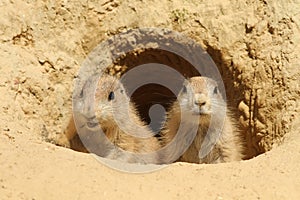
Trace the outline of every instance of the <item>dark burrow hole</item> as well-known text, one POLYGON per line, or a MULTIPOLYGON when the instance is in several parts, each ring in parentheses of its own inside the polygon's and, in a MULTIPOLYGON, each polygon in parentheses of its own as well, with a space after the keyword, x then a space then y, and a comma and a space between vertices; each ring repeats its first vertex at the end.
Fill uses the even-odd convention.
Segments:
MULTIPOLYGON (((129 90, 131 101, 133 101, 142 120, 143 120, 148 124, 154 124, 153 129, 157 132, 157 124, 161 124, 164 119, 164 111, 161 116, 155 118, 161 121, 151 122, 149 114, 149 111, 152 106, 157 104, 162 106, 166 112, 170 109, 170 105, 176 100, 176 96, 179 90, 175 93, 168 88, 156 83, 151 83, 143 84, 138 88, 132 89, 130 85, 130 81, 140 79, 145 75, 144 69, 152 69, 153 74, 157 73, 157 67, 167 66, 171 69, 173 69, 180 73, 183 77, 187 78, 201 75, 195 67, 183 58, 170 52, 162 50, 152 49, 147 49, 147 50, 136 52, 129 52, 123 58, 119 59, 106 69, 106 72, 112 75, 121 76, 121 80, 127 90, 129 90), (146 67, 131 74, 133 75, 126 79, 127 74, 133 70, 142 67, 146 67)), ((228 71, 222 62, 221 57, 222 57, 219 51, 215 51, 211 48, 207 48, 208 52, 215 62, 220 72, 225 86, 228 106, 232 108, 237 122, 238 120, 239 114, 236 108, 240 99, 242 99, 242 91, 233 91, 233 81, 234 77, 228 71)), ((160 75, 165 81, 170 82, 180 89, 184 79, 173 78, 171 74, 165 73, 161 73, 160 75)), ((248 150, 249 146, 246 141, 245 133, 241 132, 241 136, 245 143, 245 160, 257 155, 248 154, 248 150)), ((71 148, 75 150, 81 150, 77 147, 81 145, 77 135, 71 142, 71 148)))
MULTIPOLYGON (((114 64, 114 66, 123 66, 126 70, 122 74, 121 80, 130 95, 131 101, 133 101, 142 120, 143 120, 148 124, 156 124, 161 122, 151 122, 149 114, 149 109, 154 105, 159 105, 163 106, 164 110, 168 111, 175 100, 182 86, 185 77, 186 78, 201 75, 190 63, 183 58, 168 51, 152 49, 148 49, 148 50, 140 52, 137 56, 136 52, 128 53, 125 58, 117 60, 114 64), (144 84, 143 80, 148 77, 155 77, 155 81, 144 84), (135 88, 130 85, 140 86, 135 88), (137 83, 141 81, 141 84, 137 83)), ((164 116, 159 116, 155 119, 160 120, 164 119, 164 116)))

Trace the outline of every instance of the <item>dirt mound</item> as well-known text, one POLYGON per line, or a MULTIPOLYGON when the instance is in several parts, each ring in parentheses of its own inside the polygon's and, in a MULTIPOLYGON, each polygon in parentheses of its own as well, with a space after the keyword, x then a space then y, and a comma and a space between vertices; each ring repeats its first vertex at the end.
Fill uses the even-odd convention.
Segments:
MULTIPOLYGON (((205 196, 216 198, 229 197, 242 198, 253 197, 276 198, 299 197, 299 147, 299 106, 300 92, 298 63, 300 50, 300 35, 299 2, 281 1, 236 2, 232 0, 204 1, 130 1, 102 0, 97 2, 39 1, 4 1, 0 2, 0 64, 0 89, 1 93, 0 110, 2 114, 0 118, 1 135, 0 146, 0 171, 6 173, 0 173, 0 195, 6 198, 31 198, 80 197, 79 190, 83 197, 97 197, 97 192, 117 198, 127 195, 125 187, 119 179, 132 181, 132 194, 141 194, 166 195, 166 197, 189 198, 205 196), (164 170, 139 177, 113 171, 98 164, 87 155, 45 143, 46 142, 69 147, 63 133, 71 114, 71 100, 74 78, 87 54, 106 38, 121 32, 138 27, 151 27, 168 28, 182 33, 192 38, 208 52, 216 63, 225 84, 228 101, 240 123, 247 146, 247 158, 251 158, 279 146, 273 150, 252 160, 221 165, 209 165, 175 164, 164 170), (158 186, 174 184, 175 177, 175 187, 169 187, 169 191, 164 193, 158 186), (82 180, 70 190, 64 190, 78 180, 82 180), (92 186, 84 191, 78 189, 83 185, 92 186), (83 170, 86 174, 77 175, 78 170, 83 170), (91 179, 86 178, 95 174, 99 174, 91 179), (219 193, 215 188, 221 188, 219 193), (266 182, 271 183, 267 188, 266 182)), ((120 65, 133 60, 133 56, 129 55, 116 64, 120 65)), ((147 52, 138 58, 147 59, 147 52)), ((148 55, 159 55, 154 52, 148 52, 148 55)))

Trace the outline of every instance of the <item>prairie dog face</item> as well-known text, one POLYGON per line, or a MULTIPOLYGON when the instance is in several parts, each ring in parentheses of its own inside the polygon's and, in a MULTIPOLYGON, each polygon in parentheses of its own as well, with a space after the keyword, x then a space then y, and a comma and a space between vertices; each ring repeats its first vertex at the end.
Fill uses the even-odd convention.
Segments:
POLYGON ((180 92, 178 97, 181 108, 184 111, 192 112, 192 114, 199 115, 209 115, 213 112, 213 108, 211 107, 222 105, 224 101, 223 100, 218 88, 217 82, 209 78, 197 76, 198 77, 193 77, 189 79, 190 80, 184 82, 183 87, 183 88, 180 92))
POLYGON ((102 76, 99 80, 95 93, 95 111, 97 119, 101 122, 102 120, 107 121, 114 120, 114 112, 118 111, 117 112, 122 114, 122 107, 126 106, 129 101, 130 101, 125 89, 118 79, 112 76, 102 76))

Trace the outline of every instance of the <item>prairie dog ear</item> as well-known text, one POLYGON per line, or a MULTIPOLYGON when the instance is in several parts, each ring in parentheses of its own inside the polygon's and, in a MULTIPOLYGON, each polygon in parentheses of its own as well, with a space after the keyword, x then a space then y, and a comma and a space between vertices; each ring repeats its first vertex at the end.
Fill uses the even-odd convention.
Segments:
POLYGON ((189 79, 185 79, 182 84, 182 89, 186 88, 184 89, 187 90, 188 90, 190 84, 189 79))
POLYGON ((189 94, 194 92, 193 89, 193 88, 191 84, 190 79, 185 79, 182 86, 181 93, 189 93, 189 94))
POLYGON ((186 79, 184 79, 183 85, 187 86, 189 84, 190 80, 190 78, 186 79))
POLYGON ((117 85, 117 87, 115 91, 117 91, 119 96, 120 96, 120 98, 124 100, 125 97, 126 101, 130 101, 130 96, 129 98, 127 90, 123 84, 119 81, 117 85))
POLYGON ((218 86, 214 86, 213 93, 213 94, 217 94, 215 95, 219 94, 219 91, 218 86))
POLYGON ((119 84, 119 89, 120 93, 121 93, 127 96, 128 95, 127 91, 124 86, 120 81, 119 83, 118 86, 119 84))
POLYGON ((186 84, 183 84, 182 86, 181 93, 187 93, 187 88, 186 84))

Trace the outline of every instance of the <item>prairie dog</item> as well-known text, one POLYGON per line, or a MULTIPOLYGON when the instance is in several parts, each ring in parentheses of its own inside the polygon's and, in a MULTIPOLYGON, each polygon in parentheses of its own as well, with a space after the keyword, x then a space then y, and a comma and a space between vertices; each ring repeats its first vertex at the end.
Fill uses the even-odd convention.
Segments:
POLYGON ((168 163, 175 161, 181 154, 181 157, 176 161, 182 161, 196 163, 217 163, 235 161, 242 159, 242 143, 237 129, 231 116, 230 112, 226 111, 226 105, 218 89, 217 83, 212 79, 205 77, 193 77, 183 83, 183 87, 178 96, 167 115, 166 123, 161 133, 163 142, 165 146, 163 154, 164 156, 164 161, 168 163))
MULTIPOLYGON (((114 148, 103 157, 129 162, 146 163, 159 163, 159 159, 156 151, 160 148, 160 144, 148 126, 143 123, 140 119, 133 103, 131 103, 124 87, 120 81, 113 76, 103 75, 99 80, 96 87, 93 106, 95 114, 94 118, 99 124, 102 130, 112 146, 118 146, 121 150, 114 148)), ((77 136, 74 119, 71 119, 66 132, 67 137, 70 141, 77 136)), ((108 145, 101 139, 96 139, 99 137, 94 137, 96 141, 92 141, 96 145, 103 146, 108 145)), ((85 86, 89 88, 89 85, 85 86)), ((87 137, 89 137, 87 133, 87 137)))

